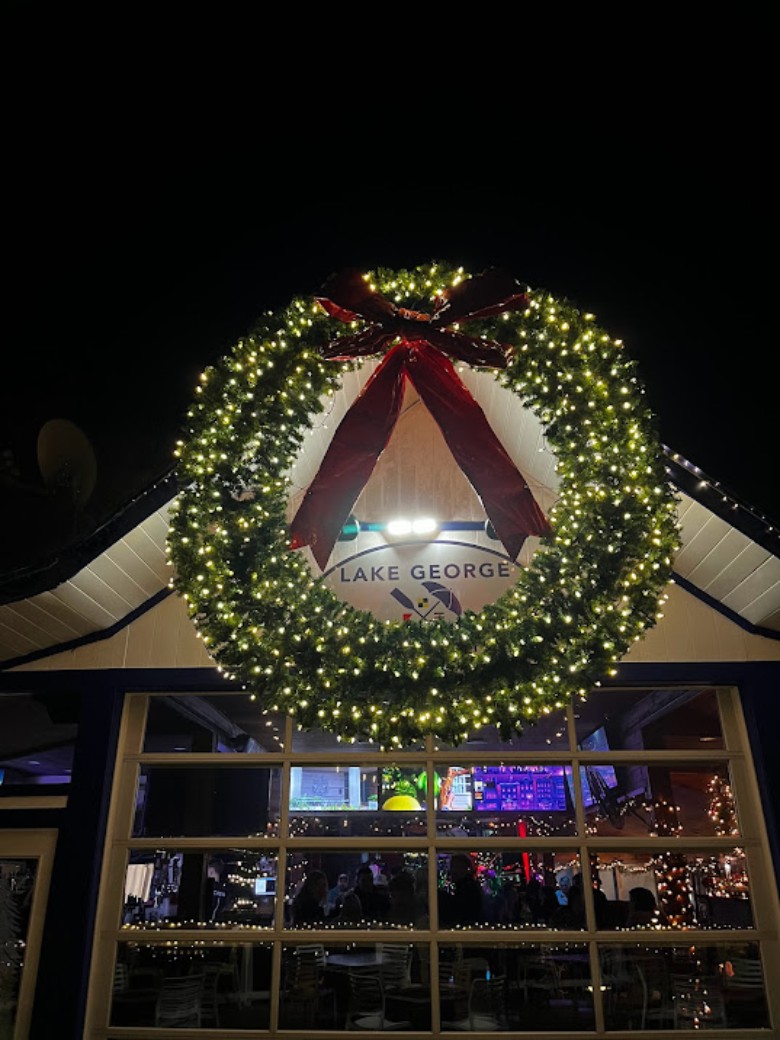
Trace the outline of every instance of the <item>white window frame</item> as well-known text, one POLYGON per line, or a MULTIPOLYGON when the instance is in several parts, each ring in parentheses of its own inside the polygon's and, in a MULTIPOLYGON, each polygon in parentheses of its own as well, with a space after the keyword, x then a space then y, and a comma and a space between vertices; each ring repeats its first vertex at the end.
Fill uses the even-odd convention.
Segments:
POLYGON ((29 920, 25 938, 25 954, 18 995, 12 1040, 27 1040, 33 1011, 41 947, 57 834, 57 829, 34 830, 30 829, 0 830, 0 859, 36 859, 37 863, 29 920))
MULTIPOLYGON (((700 686, 716 690, 724 741, 724 750, 652 751, 609 751, 611 763, 695 764, 728 761, 741 830, 740 838, 647 838, 592 837, 586 833, 578 766, 605 762, 606 753, 578 751, 574 712, 567 707, 568 750, 485 752, 464 749, 437 751, 430 737, 423 751, 398 753, 294 752, 292 719, 287 720, 283 751, 253 754, 197 753, 142 753, 149 697, 176 695, 165 691, 126 695, 112 795, 100 891, 85 1035, 90 1040, 112 1040, 161 1036, 159 1029, 109 1026, 114 965, 118 944, 139 938, 139 933, 120 928, 120 917, 128 850, 167 844, 179 850, 213 851, 239 842, 243 848, 277 852, 278 892, 282 893, 287 850, 366 850, 366 837, 287 837, 290 765, 331 764, 386 765, 390 759, 426 764, 429 790, 433 790, 434 766, 464 762, 494 764, 564 763, 573 765, 577 834, 570 837, 512 839, 498 838, 479 839, 483 848, 505 849, 517 846, 578 854, 586 893, 586 931, 504 930, 443 931, 436 928, 436 869, 428 869, 430 928, 400 933, 396 930, 332 930, 297 932, 283 927, 283 899, 277 899, 273 927, 248 934, 246 930, 220 927, 219 942, 273 944, 270 1029, 256 1030, 179 1029, 175 1037, 304 1038, 334 1037, 335 1031, 278 1029, 282 948, 323 939, 331 943, 407 941, 429 945, 431 979, 438 977, 438 946, 454 943, 473 946, 577 942, 588 946, 594 993, 595 1030, 543 1033, 546 1040, 580 1037, 626 1040, 659 1037, 658 1030, 605 1031, 598 946, 646 942, 647 932, 596 931, 592 898, 589 852, 642 849, 672 840, 684 851, 743 849, 748 860, 754 929, 652 931, 652 945, 663 946, 750 942, 760 943, 772 1029, 708 1030, 708 1035, 743 1039, 780 1035, 780 988, 770 982, 780 978, 780 959, 778 894, 748 736, 736 687, 700 686), (141 765, 217 765, 223 768, 270 767, 282 769, 281 812, 278 838, 132 838, 137 779, 141 765)), ((425 836, 370 838, 371 851, 385 849, 427 851, 429 864, 436 864, 436 853, 473 847, 474 839, 437 837, 434 805, 429 801, 425 836)), ((435 986, 432 993, 432 1030, 397 1034, 429 1040, 456 1035, 438 1030, 439 998, 435 986)), ((213 933, 176 928, 178 942, 209 940, 213 933)), ((143 931, 143 941, 166 943, 171 933, 143 931)), ((536 1031, 498 1033, 507 1038, 537 1037, 536 1031)), ((682 685, 650 683, 629 688, 673 689, 682 685)), ((700 1036, 699 1032, 677 1030, 674 1037, 700 1036)))

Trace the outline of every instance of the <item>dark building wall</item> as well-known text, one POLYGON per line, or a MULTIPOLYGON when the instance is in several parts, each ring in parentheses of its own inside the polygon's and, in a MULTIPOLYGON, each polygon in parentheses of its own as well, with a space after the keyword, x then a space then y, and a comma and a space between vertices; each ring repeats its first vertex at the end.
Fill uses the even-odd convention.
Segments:
MULTIPOLYGON (((57 828, 59 832, 46 918, 30 1040, 82 1036, 98 890, 123 701, 125 691, 161 690, 203 692, 225 687, 224 679, 214 669, 192 669, 177 671, 140 671, 0 673, 0 691, 32 690, 72 697, 75 690, 83 698, 67 809, 0 812, 0 828, 57 828)), ((682 683, 737 685, 740 690, 775 868, 775 877, 780 877, 779 817, 780 757, 777 753, 777 738, 780 731, 780 663, 735 664, 673 664, 621 665, 613 684, 645 685, 682 683)))
POLYGON ((779 751, 780 731, 780 667, 746 680, 740 687, 740 695, 762 800, 762 806, 778 884, 780 889, 780 755, 779 751))

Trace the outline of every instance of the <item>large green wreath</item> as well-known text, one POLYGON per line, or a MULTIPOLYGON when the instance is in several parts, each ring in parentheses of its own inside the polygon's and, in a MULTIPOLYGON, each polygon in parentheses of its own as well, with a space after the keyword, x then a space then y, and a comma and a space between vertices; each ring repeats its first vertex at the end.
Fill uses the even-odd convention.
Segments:
MULTIPOLYGON (((537 414, 557 459, 560 495, 549 517, 553 530, 508 593, 479 612, 467 612, 455 622, 436 621, 422 625, 383 621, 343 603, 310 569, 301 552, 289 550, 287 474, 327 394, 332 396, 349 364, 322 360, 318 348, 357 329, 328 316, 313 298, 294 299, 281 314, 269 313, 218 365, 204 372, 188 417, 189 431, 177 449, 181 490, 170 522, 169 549, 175 569, 174 582, 219 669, 257 695, 265 708, 291 713, 302 726, 326 728, 348 739, 372 739, 382 746, 406 746, 429 732, 456 744, 480 726, 494 723, 505 737, 563 704, 570 695, 584 697, 641 634, 656 622, 678 542, 674 495, 664 473, 660 443, 632 362, 590 316, 542 291, 528 290, 529 307, 523 312, 468 323, 470 332, 513 345, 509 367, 495 376, 537 414)), ((367 276, 384 295, 407 308, 430 312, 435 294, 469 275, 439 262, 409 271, 378 270, 367 276)))

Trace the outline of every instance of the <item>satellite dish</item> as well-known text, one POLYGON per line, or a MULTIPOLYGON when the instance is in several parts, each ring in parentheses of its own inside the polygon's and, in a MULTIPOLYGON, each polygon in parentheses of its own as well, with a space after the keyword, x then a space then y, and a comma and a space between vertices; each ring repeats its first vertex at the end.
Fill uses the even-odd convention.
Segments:
POLYGON ((79 510, 90 497, 95 487, 97 466, 94 450, 89 440, 79 427, 68 420, 53 419, 46 422, 39 432, 37 443, 37 455, 39 468, 45 485, 52 492, 66 492, 74 507, 79 510))

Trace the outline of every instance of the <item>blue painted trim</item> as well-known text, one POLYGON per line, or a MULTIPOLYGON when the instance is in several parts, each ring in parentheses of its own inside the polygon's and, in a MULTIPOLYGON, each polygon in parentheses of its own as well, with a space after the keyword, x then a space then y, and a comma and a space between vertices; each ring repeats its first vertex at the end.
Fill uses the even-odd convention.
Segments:
POLYGON ((776 793, 780 790, 780 757, 777 753, 777 738, 780 731, 780 699, 776 696, 780 675, 776 675, 774 684, 750 681, 744 682, 738 687, 759 788, 764 818, 774 866, 774 872, 780 890, 780 807, 776 793))
POLYGON ((54 671, 32 671, 9 673, 0 673, 0 691, 27 692, 47 691, 78 692, 101 690, 110 685, 124 692, 145 692, 149 691, 182 692, 239 691, 243 688, 240 683, 229 681, 215 666, 202 668, 156 669, 121 668, 107 669, 65 669, 54 671))
POLYGON ((166 587, 153 595, 142 604, 109 627, 87 635, 2 662, 1 669, 6 670, 37 661, 63 652, 70 651, 89 644, 107 639, 113 636, 171 595, 175 590, 166 587))
POLYGON ((48 808, 44 809, 31 807, 29 808, 11 810, 3 807, 0 802, 0 831, 8 829, 57 830, 61 827, 67 807, 56 809, 48 808))
MULTIPOLYGON (((457 520, 441 521, 436 524, 439 531, 476 531, 485 532, 487 520, 477 521, 457 520)), ((356 534, 363 531, 377 533, 387 531, 388 521, 374 522, 356 520, 356 534)), ((342 541, 341 536, 336 541, 342 541)), ((344 527, 351 527, 347 523, 344 527)))
POLYGON ((759 635, 763 637, 780 641, 780 632, 762 627, 749 622, 734 611, 677 573, 673 572, 674 581, 683 589, 751 634, 759 635))
MULTIPOLYGON (((164 588, 110 627, 73 640, 11 659, 0 664, 0 670, 5 671, 109 638, 121 630, 174 593, 174 589, 164 588)), ((749 633, 780 641, 780 632, 754 625, 675 572, 673 576, 676 584, 736 624, 749 633)), ((520 566, 505 554, 487 547, 442 539, 439 543, 475 549, 508 562, 515 567, 520 566)), ((324 572, 322 577, 326 578, 339 566, 386 548, 386 545, 369 548, 346 558, 324 572)), ((394 543, 400 546, 420 543, 415 541, 394 543)))
POLYGON ((780 524, 777 519, 758 514, 754 509, 678 453, 664 444, 663 449, 667 471, 675 486, 701 505, 774 555, 780 557, 780 524))
MULTIPOLYGON (((54 559, 42 565, 26 566, 0 576, 0 604, 27 598, 51 588, 71 577, 117 539, 142 522, 155 510, 175 498, 180 488, 178 464, 174 463, 156 481, 136 494, 112 516, 80 542, 63 548, 54 559)), ((665 463, 672 484, 776 556, 780 557, 780 524, 758 514, 715 481, 666 445, 662 445, 665 463), (725 493, 729 506, 724 507, 722 500, 725 493), (699 486, 703 478, 707 486, 703 489, 699 486)))
POLYGON ((83 1030, 99 882, 105 848, 109 801, 117 754, 124 693, 113 672, 32 672, 30 682, 19 683, 21 675, 0 675, 0 689, 14 689, 18 692, 41 691, 69 696, 76 690, 80 696, 79 721, 67 807, 60 809, 28 809, 0 812, 1 828, 57 829, 58 834, 44 928, 30 1040, 47 1040, 51 1037, 80 1037, 83 1030))
POLYGON ((48 562, 23 567, 0 575, 0 603, 9 603, 28 598, 53 588, 72 577, 96 558, 106 549, 144 521, 156 510, 170 502, 178 492, 176 469, 175 465, 152 484, 136 494, 105 521, 79 541, 63 547, 48 562))
POLYGON ((694 662, 623 662, 615 665, 616 676, 601 679, 601 686, 650 685, 656 683, 702 685, 736 685, 749 679, 766 684, 767 689, 773 688, 780 678, 780 661, 726 661, 694 662))

